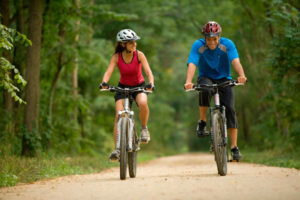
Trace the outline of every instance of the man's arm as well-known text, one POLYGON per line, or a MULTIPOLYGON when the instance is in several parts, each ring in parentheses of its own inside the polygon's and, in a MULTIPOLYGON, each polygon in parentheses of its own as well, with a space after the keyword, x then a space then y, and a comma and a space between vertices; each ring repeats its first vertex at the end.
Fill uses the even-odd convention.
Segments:
POLYGON ((240 59, 238 58, 234 58, 236 59, 233 59, 231 63, 234 69, 238 75, 238 78, 237 79, 239 83, 244 83, 248 80, 247 79, 244 72, 243 68, 240 62, 240 59))
POLYGON ((188 89, 192 89, 193 85, 192 81, 195 73, 196 67, 196 65, 192 63, 189 63, 187 68, 186 77, 186 82, 184 86, 186 90, 188 89))

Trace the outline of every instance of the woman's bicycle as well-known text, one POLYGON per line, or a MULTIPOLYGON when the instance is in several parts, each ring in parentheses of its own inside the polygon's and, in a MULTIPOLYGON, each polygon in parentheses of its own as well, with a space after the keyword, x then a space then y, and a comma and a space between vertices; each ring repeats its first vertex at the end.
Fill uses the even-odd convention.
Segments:
POLYGON ((219 88, 224 87, 230 86, 245 85, 233 80, 229 80, 231 81, 226 81, 222 83, 209 85, 207 84, 202 84, 194 85, 193 89, 187 90, 188 91, 199 91, 199 92, 204 90, 211 89, 214 91, 214 100, 215 106, 210 108, 210 131, 209 133, 211 137, 211 144, 212 148, 211 149, 214 153, 217 166, 218 172, 221 176, 225 176, 227 173, 227 162, 228 158, 227 151, 227 129, 225 111, 225 107, 221 105, 220 106, 219 88))
POLYGON ((119 160, 120 164, 120 179, 125 181, 127 172, 127 162, 128 164, 129 174, 131 178, 136 177, 136 171, 137 153, 140 149, 139 145, 140 143, 136 130, 135 125, 134 117, 134 113, 131 109, 133 100, 132 93, 141 92, 152 93, 144 87, 126 88, 117 87, 113 86, 110 86, 106 89, 101 89, 101 91, 105 91, 118 92, 125 94, 124 105, 124 110, 119 111, 118 116, 118 120, 117 127, 118 131, 117 138, 116 147, 120 152, 120 156, 119 160))

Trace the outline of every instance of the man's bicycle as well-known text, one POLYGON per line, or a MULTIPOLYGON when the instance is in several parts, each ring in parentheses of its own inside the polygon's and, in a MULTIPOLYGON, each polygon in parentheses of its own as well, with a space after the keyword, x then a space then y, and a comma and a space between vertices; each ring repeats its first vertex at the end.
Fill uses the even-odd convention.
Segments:
POLYGON ((120 156, 119 160, 120 164, 120 179, 125 181, 127 172, 127 162, 128 164, 129 174, 131 178, 136 177, 136 171, 137 153, 140 149, 139 145, 140 143, 136 130, 135 125, 134 117, 134 113, 131 109, 132 107, 132 103, 134 100, 131 94, 138 92, 152 93, 144 87, 126 88, 117 87, 113 86, 110 86, 106 89, 101 89, 101 91, 105 91, 118 92, 125 94, 124 105, 124 110, 119 111, 118 116, 118 120, 117 127, 118 131, 117 138, 116 147, 120 152, 120 156))
POLYGON ((225 111, 225 107, 221 105, 220 106, 219 88, 224 87, 231 86, 244 85, 236 81, 230 80, 231 81, 226 81, 222 83, 216 84, 202 84, 194 85, 192 89, 186 91, 201 91, 209 89, 214 91, 214 100, 215 106, 210 108, 210 131, 209 133, 211 137, 211 143, 212 149, 211 149, 214 153, 217 166, 218 172, 221 176, 225 176, 227 173, 227 163, 228 159, 227 150, 227 129, 225 111))

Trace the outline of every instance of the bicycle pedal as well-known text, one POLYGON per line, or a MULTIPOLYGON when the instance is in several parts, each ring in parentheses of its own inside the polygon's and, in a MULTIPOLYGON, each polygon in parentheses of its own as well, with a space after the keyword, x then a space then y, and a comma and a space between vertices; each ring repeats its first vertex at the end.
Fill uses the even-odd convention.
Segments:
POLYGON ((135 150, 135 151, 139 151, 141 148, 138 146, 135 150))
POLYGON ((145 140, 140 139, 140 144, 147 144, 151 141, 149 140, 151 139, 145 140))

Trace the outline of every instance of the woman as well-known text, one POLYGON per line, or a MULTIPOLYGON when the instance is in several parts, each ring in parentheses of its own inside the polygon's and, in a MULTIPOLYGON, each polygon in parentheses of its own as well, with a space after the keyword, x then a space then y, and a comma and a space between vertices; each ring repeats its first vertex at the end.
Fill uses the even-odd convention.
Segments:
MULTIPOLYGON (((128 88, 135 87, 144 86, 145 84, 144 78, 142 74, 142 68, 147 76, 151 91, 154 86, 154 80, 153 75, 147 60, 144 54, 136 49, 137 45, 135 41, 141 38, 133 31, 129 29, 123 29, 118 33, 116 38, 118 42, 115 49, 115 53, 113 54, 109 65, 103 77, 102 82, 100 86, 103 88, 107 88, 109 84, 107 84, 116 65, 118 66, 121 75, 118 87, 128 88)), ((149 110, 147 102, 147 95, 142 92, 132 94, 138 106, 139 110, 139 115, 141 122, 142 126, 141 135, 141 143, 148 143, 150 140, 150 135, 148 131, 147 124, 149 116, 149 110)), ((116 111, 114 129, 114 134, 115 150, 111 153, 110 158, 113 162, 114 161, 118 160, 120 153, 119 149, 116 149, 116 140, 118 132, 117 130, 118 112, 124 109, 124 95, 121 93, 116 93, 115 97, 116 107, 116 111)))

